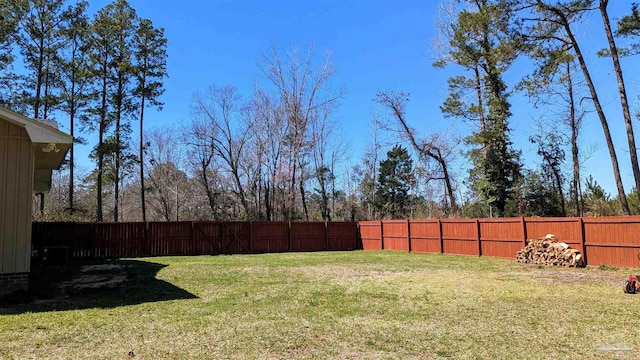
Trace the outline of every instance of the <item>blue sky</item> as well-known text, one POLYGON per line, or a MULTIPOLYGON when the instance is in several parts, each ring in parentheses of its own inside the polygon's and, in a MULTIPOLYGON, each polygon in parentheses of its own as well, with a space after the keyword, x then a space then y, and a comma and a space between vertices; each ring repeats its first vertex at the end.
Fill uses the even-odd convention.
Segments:
MULTIPOLYGON (((189 105, 193 92, 206 90, 210 85, 233 85, 249 98, 254 82, 263 82, 258 65, 261 56, 273 45, 284 52, 294 46, 305 47, 312 44, 318 57, 326 51, 331 52, 336 73, 333 84, 345 88, 345 95, 335 115, 352 147, 350 163, 359 162, 369 142, 368 131, 375 108, 372 99, 379 90, 394 90, 412 93, 410 105, 407 109, 407 118, 422 135, 449 129, 465 134, 466 126, 455 119, 445 119, 438 108, 446 97, 448 77, 460 74, 458 68, 437 69, 430 66, 434 60, 431 48, 436 33, 435 22, 438 12, 438 1, 359 1, 351 0, 287 1, 231 1, 213 0, 209 1, 129 0, 140 16, 151 19, 156 26, 164 27, 168 41, 168 78, 165 82, 164 108, 162 112, 149 112, 146 118, 148 128, 159 126, 175 126, 189 121, 189 105)), ((606 45, 600 18, 593 16, 584 22, 576 32, 583 42, 610 122, 611 130, 618 145, 618 155, 627 190, 631 188, 632 178, 626 141, 610 59, 599 59, 594 56, 596 50, 606 45)), ((600 144, 596 153, 585 163, 583 174, 590 174, 610 192, 615 192, 612 171, 600 124, 594 113, 587 116, 582 139, 583 144, 600 144)), ((535 109, 521 95, 512 95, 512 121, 514 147, 522 150, 526 166, 535 167, 538 160, 527 139, 533 131, 532 121, 545 113, 535 109)), ((639 108, 637 98, 640 81, 638 74, 637 59, 625 59, 623 63, 630 102, 635 113, 639 108)), ((630 10, 631 1, 613 1, 609 10, 612 19, 630 10)), ((508 81, 515 81, 526 69, 522 63, 507 74, 508 81)), ((90 10, 92 14, 110 1, 92 0, 90 10)), ((464 169, 464 157, 459 156, 458 169, 464 169)), ((465 179, 464 170, 460 170, 458 176, 465 179)), ((634 125, 640 128, 640 123, 634 119, 634 125)))

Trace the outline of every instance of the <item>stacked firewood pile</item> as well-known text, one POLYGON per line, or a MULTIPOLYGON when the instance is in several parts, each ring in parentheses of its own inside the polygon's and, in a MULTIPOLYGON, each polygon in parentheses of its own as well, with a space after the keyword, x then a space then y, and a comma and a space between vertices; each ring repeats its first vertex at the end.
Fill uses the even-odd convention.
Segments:
POLYGON ((544 237, 537 239, 530 239, 525 247, 517 253, 517 261, 521 263, 558 266, 573 267, 580 267, 584 266, 582 254, 577 250, 571 248, 568 244, 558 241, 555 235, 549 234, 544 237))

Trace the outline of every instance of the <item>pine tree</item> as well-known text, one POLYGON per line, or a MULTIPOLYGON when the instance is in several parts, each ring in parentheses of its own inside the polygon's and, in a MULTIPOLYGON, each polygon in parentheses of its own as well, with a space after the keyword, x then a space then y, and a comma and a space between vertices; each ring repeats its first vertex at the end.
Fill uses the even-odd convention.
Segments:
MULTIPOLYGON (((64 37, 64 45, 57 63, 60 79, 60 90, 61 110, 69 116, 69 123, 70 133, 76 143, 83 143, 82 139, 76 136, 76 120, 80 120, 84 125, 89 120, 83 111, 88 105, 91 98, 91 84, 92 78, 89 67, 88 43, 89 37, 89 20, 85 13, 88 4, 85 0, 71 8, 61 32, 64 37)), ((70 150, 68 210, 72 213, 75 209, 74 202, 74 176, 75 162, 74 143, 70 150)))
POLYGON ((448 35, 449 48, 443 59, 435 66, 443 66, 449 63, 459 65, 469 73, 472 77, 462 76, 452 77, 449 81, 450 94, 441 108, 444 114, 476 122, 478 126, 475 132, 467 138, 467 143, 472 147, 468 154, 472 163, 470 174, 470 186, 483 201, 495 208, 498 216, 504 216, 507 203, 510 199, 515 186, 521 176, 519 152, 513 150, 510 136, 509 119, 511 115, 506 84, 503 79, 503 74, 511 65, 519 53, 519 43, 510 30, 511 18, 511 2, 502 0, 465 0, 469 7, 459 12, 450 27, 448 35), (473 94, 472 100, 464 97, 469 93, 473 94))
POLYGON ((125 145, 130 129, 129 124, 123 121, 126 115, 131 114, 135 109, 130 95, 132 91, 131 86, 132 69, 130 52, 135 18, 135 11, 131 8, 126 0, 117 0, 99 10, 92 24, 91 53, 91 64, 98 83, 97 100, 91 110, 97 123, 98 141, 93 153, 98 162, 97 177, 97 209, 96 218, 98 222, 103 220, 102 186, 107 174, 114 183, 114 221, 118 221, 118 208, 120 177, 121 166, 131 162, 131 155, 127 154, 125 145), (113 162, 109 165, 110 173, 106 173, 105 159, 113 162), (108 131, 113 125, 114 133, 109 135, 108 131))
POLYGON ((46 119, 58 102, 58 97, 53 93, 57 83, 57 73, 53 68, 53 64, 57 59, 60 50, 63 45, 64 37, 61 32, 63 24, 68 15, 64 0, 28 0, 28 12, 22 17, 20 34, 17 38, 21 53, 26 66, 30 73, 27 77, 27 87, 30 93, 28 101, 33 106, 33 117, 37 119, 42 118, 46 119))
POLYGON ((18 77, 13 70, 12 65, 15 59, 14 52, 14 48, 16 41, 16 36, 19 31, 19 23, 21 18, 26 10, 27 0, 0 0, 0 12, 3 16, 0 16, 0 106, 6 107, 15 110, 25 110, 17 108, 21 107, 13 100, 20 94, 15 90, 19 88, 16 84, 18 77))
MULTIPOLYGON (((535 11, 522 19, 522 32, 538 43, 559 43, 570 50, 581 70, 590 93, 590 97, 602 126, 603 131, 610 157, 621 207, 624 214, 629 216, 630 212, 622 179, 616 150, 612 138, 608 120, 599 97, 590 69, 584 57, 581 47, 571 26, 581 21, 588 12, 594 9, 594 0, 577 0, 557 2, 553 2, 538 0, 529 0, 524 7, 535 11)), ((606 16, 606 10, 603 16, 603 21, 606 16)), ((601 5, 606 5, 606 0, 601 5)))
POLYGON ((387 153, 387 159, 380 162, 378 178, 378 184, 376 192, 376 206, 383 217, 388 215, 395 219, 405 217, 409 214, 410 196, 409 192, 413 181, 412 164, 413 162, 407 150, 401 146, 397 145, 387 153))
POLYGON ((90 61, 92 74, 96 79, 96 100, 89 111, 95 118, 90 127, 98 131, 98 142, 94 148, 92 156, 97 162, 97 167, 95 176, 96 184, 96 221, 103 221, 103 194, 104 160, 109 151, 105 141, 108 135, 108 131, 112 124, 112 118, 107 115, 111 111, 108 100, 111 90, 111 69, 110 65, 114 60, 114 52, 113 45, 115 42, 114 26, 110 12, 109 5, 99 10, 91 25, 90 52, 90 61))
POLYGON ((127 146, 131 131, 131 125, 126 119, 135 112, 135 108, 131 94, 133 85, 132 42, 137 19, 135 11, 126 0, 117 0, 113 5, 113 17, 116 33, 115 54, 115 62, 111 64, 114 69, 112 81, 116 84, 110 100, 115 111, 111 114, 114 118, 115 130, 112 141, 114 150, 113 161, 114 206, 113 218, 115 222, 119 221, 119 206, 120 184, 123 178, 124 170, 133 166, 133 156, 127 146))
POLYGON ((146 19, 142 19, 139 24, 133 39, 133 48, 135 63, 133 68, 136 81, 136 87, 133 94, 138 97, 140 103, 139 110, 140 131, 139 166, 140 178, 142 219, 146 222, 146 211, 144 175, 144 125, 145 107, 150 106, 161 108, 163 104, 159 99, 164 91, 162 80, 167 76, 166 67, 167 56, 166 52, 167 40, 164 35, 164 28, 155 28, 150 20, 146 19))

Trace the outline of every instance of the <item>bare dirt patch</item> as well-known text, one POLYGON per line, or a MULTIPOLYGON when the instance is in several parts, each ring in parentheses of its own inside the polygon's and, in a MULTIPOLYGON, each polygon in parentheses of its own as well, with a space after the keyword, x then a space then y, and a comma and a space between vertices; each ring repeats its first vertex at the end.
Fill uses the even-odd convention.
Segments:
POLYGON ((68 281, 64 282, 59 285, 61 289, 68 289, 70 288, 76 290, 89 289, 112 288, 119 286, 128 280, 126 274, 107 274, 101 275, 83 274, 68 281))
POLYGON ((84 273, 88 272, 99 271, 106 271, 121 270, 125 267, 124 266, 120 264, 110 264, 106 263, 108 264, 102 264, 86 265, 81 267, 79 271, 84 273))
POLYGON ((90 289, 94 290, 115 288, 123 285, 128 281, 127 266, 121 264, 107 263, 101 264, 93 264, 81 266, 77 272, 75 272, 71 278, 56 285, 61 291, 61 293, 72 291, 85 290, 90 289))
POLYGON ((615 272, 603 271, 595 269, 591 270, 580 270, 572 271, 568 270, 542 269, 529 272, 511 273, 509 275, 513 275, 526 277, 536 282, 543 283, 577 284, 592 284, 621 285, 627 276, 619 272, 615 272))
POLYGON ((399 277, 418 273, 420 271, 392 271, 376 269, 359 268, 343 266, 309 266, 311 267, 298 268, 294 269, 295 273, 298 274, 315 279, 325 279, 330 278, 345 279, 375 279, 399 277))

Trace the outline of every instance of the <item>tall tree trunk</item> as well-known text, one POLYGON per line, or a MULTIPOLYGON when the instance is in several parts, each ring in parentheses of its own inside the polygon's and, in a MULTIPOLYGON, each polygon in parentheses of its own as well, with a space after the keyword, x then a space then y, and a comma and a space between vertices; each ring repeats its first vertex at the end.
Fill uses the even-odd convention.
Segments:
POLYGON ((296 179, 297 161, 296 161, 295 155, 290 163, 292 167, 291 176, 291 180, 289 192, 289 205, 287 211, 288 213, 287 220, 293 220, 295 212, 295 201, 296 197, 295 195, 297 191, 296 188, 296 179))
POLYGON ((43 77, 44 55, 44 39, 42 36, 39 41, 39 49, 36 78, 36 93, 34 101, 34 118, 38 120, 40 116, 41 94, 41 90, 43 77))
POLYGON ((608 0, 600 0, 600 10, 607 38, 616 77, 626 131, 633 174, 634 176, 636 191, 640 191, 640 169, 638 161, 637 152, 633 128, 625 86, 617 48, 613 35, 607 11, 608 0))
POLYGON ((264 189, 264 194, 265 214, 265 220, 267 221, 271 221, 271 209, 270 196, 270 192, 269 183, 265 181, 265 183, 263 187, 264 189))
POLYGON ((211 211, 211 215, 214 220, 217 220, 216 202, 215 195, 212 188, 207 175, 208 164, 205 160, 201 164, 202 179, 204 184, 207 197, 209 206, 211 211))
POLYGON ((119 80, 118 89, 118 102, 116 110, 116 120, 115 137, 116 135, 115 144, 115 150, 114 183, 114 210, 113 214, 114 218, 114 222, 119 222, 119 189, 120 173, 121 141, 120 124, 121 126, 121 102, 122 87, 121 80, 119 80))
POLYGON ((573 165, 572 196, 574 200, 574 216, 582 216, 582 210, 580 204, 580 194, 579 190, 580 184, 580 166, 579 159, 578 136, 578 123, 576 117, 576 108, 574 95, 573 82, 571 72, 571 62, 566 62, 567 85, 570 107, 570 117, 571 139, 572 159, 573 165))
POLYGON ((140 133, 139 138, 140 142, 139 155, 139 169, 140 173, 141 197, 141 201, 142 221, 146 223, 146 207, 145 192, 144 169, 144 150, 143 123, 144 119, 145 99, 145 95, 144 91, 146 84, 146 74, 145 74, 142 81, 143 85, 142 86, 141 108, 140 113, 140 133))
POLYGON ((273 219, 273 201, 274 189, 275 189, 273 184, 271 184, 267 181, 264 185, 265 203, 265 213, 266 221, 272 221, 273 219))
MULTIPOLYGON (((565 202, 564 193, 562 189, 562 183, 561 174, 555 171, 553 171, 553 178, 554 176, 556 190, 560 198, 561 204, 561 208, 562 216, 566 216, 565 207, 565 202)), ((553 167, 550 168, 558 170, 557 169, 553 167)))
POLYGON ((44 71, 45 72, 44 77, 45 77, 44 82, 44 89, 43 114, 42 118, 46 120, 47 119, 48 119, 50 103, 49 105, 50 71, 50 60, 49 56, 47 56, 46 65, 44 71))
POLYGON ((100 120, 99 129, 98 154, 97 192, 97 210, 96 221, 101 222, 103 221, 103 209, 102 188, 104 164, 104 134, 106 130, 107 94, 107 60, 105 57, 103 65, 101 100, 100 120))
POLYGON ((441 154, 439 150, 437 152, 437 161, 440 165, 442 169, 443 173, 443 177, 448 198, 449 198, 449 202, 451 206, 451 214, 455 216, 455 214, 457 211, 457 205, 449 172, 444 158, 441 154))
POLYGON ((70 110, 69 112, 70 116, 70 134, 73 140, 71 145, 70 152, 69 177, 69 184, 68 207, 70 212, 73 213, 74 211, 74 148, 75 140, 74 136, 75 106, 74 93, 75 83, 73 83, 72 86, 70 110))
POLYGON ((480 125, 480 132, 484 132, 486 128, 486 123, 484 111, 484 104, 482 90, 481 78, 477 63, 474 69, 474 76, 476 92, 476 95, 478 103, 478 113, 480 125))
POLYGON ((263 178, 262 171, 262 159, 258 162, 259 169, 257 184, 258 188, 257 193, 257 201, 258 199, 257 206, 259 219, 262 220, 264 219, 262 211, 263 211, 262 200, 263 187, 262 176, 263 178))
POLYGON ((299 184, 299 188, 301 195, 301 199, 303 210, 304 215, 306 221, 309 221, 308 206, 307 207, 306 197, 306 193, 304 183, 304 177, 303 168, 301 164, 300 166, 300 170, 299 184))
POLYGON ((321 205, 321 214, 323 221, 330 221, 329 202, 325 182, 325 175, 323 170, 317 175, 317 179, 320 187, 321 202, 320 207, 321 205))
POLYGON ((618 160, 606 117, 603 110, 588 68, 577 41, 570 27, 569 22, 563 12, 554 7, 548 6, 543 4, 542 6, 548 10, 553 12, 559 17, 568 37, 573 47, 588 86, 597 113, 602 126, 605 138, 610 156, 619 198, 624 215, 630 215, 629 207, 620 172, 618 160))
POLYGON ((238 189, 238 194, 240 198, 241 204, 245 213, 249 220, 251 217, 249 211, 249 207, 246 198, 244 189, 242 185, 240 177, 238 171, 237 164, 235 164, 233 168, 233 174, 234 180, 238 189))

